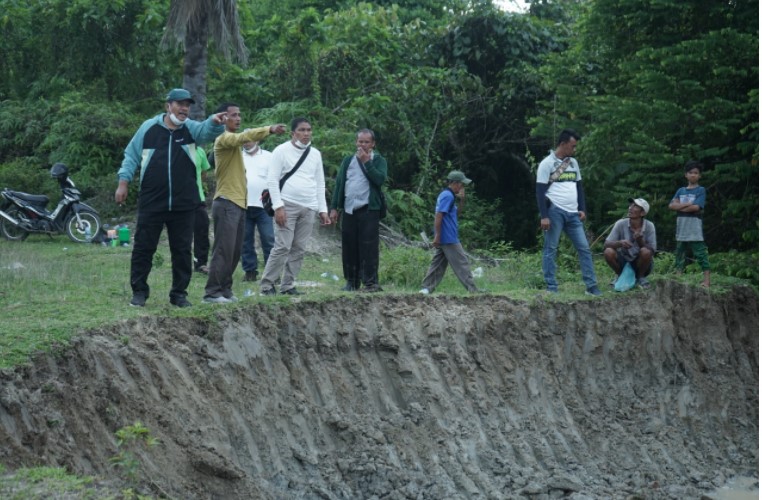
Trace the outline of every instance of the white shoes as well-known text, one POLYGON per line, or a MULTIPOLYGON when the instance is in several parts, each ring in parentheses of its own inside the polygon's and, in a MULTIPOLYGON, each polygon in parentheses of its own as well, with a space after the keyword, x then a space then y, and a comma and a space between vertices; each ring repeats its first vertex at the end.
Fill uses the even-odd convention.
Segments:
POLYGON ((237 299, 233 300, 225 297, 223 296, 219 296, 221 297, 204 297, 203 300, 204 303, 220 304, 224 304, 231 303, 237 301, 237 299))
POLYGON ((428 295, 430 292, 428 288, 423 288, 418 292, 421 294, 428 295))

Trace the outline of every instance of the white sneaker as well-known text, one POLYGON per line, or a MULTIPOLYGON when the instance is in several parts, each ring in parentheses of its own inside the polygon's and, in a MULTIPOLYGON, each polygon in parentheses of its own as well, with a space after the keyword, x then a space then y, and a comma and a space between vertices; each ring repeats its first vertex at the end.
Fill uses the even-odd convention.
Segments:
POLYGON ((223 296, 219 296, 221 297, 204 297, 203 300, 204 303, 221 304, 232 303, 233 301, 223 296))
POLYGON ((423 288, 418 292, 421 294, 428 295, 430 292, 428 288, 423 288))

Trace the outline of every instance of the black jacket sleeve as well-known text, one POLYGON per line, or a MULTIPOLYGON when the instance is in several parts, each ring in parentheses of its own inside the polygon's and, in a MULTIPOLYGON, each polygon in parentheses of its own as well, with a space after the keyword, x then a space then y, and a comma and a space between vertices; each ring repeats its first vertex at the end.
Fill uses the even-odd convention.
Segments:
POLYGON ((547 201, 545 196, 550 184, 545 183, 541 183, 537 182, 536 185, 536 197, 541 219, 548 217, 548 206, 547 201))
POLYGON ((581 180, 576 183, 578 202, 578 210, 586 213, 586 205, 583 185, 581 180))

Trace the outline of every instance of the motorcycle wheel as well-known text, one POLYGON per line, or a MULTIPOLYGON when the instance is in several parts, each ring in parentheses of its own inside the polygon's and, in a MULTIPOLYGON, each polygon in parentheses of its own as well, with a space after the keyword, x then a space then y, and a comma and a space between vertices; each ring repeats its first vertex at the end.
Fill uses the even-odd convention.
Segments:
POLYGON ((80 243, 88 243, 88 228, 90 239, 94 238, 101 228, 101 222, 98 214, 89 210, 80 210, 79 215, 79 224, 75 214, 70 215, 65 222, 65 230, 67 235, 72 241, 80 243))
MULTIPOLYGON (((29 232, 15 226, 4 217, 0 222, 0 231, 5 239, 12 241, 23 241, 29 236, 29 232)), ((22 211, 14 206, 6 211, 10 216, 18 220, 25 219, 22 211)))

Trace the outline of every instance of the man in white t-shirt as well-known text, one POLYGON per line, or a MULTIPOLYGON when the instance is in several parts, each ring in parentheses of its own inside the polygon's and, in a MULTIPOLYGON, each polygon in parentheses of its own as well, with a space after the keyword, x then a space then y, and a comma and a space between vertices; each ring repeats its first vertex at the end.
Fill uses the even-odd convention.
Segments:
POLYGON ((282 274, 280 294, 299 295, 294 283, 302 264, 307 243, 311 235, 315 218, 318 215, 323 225, 331 225, 325 195, 325 182, 321 152, 311 146, 312 128, 308 119, 299 117, 291 121, 291 141, 282 144, 274 149, 268 175, 268 186, 275 214, 275 243, 265 267, 259 289, 263 295, 274 295, 276 291, 274 285, 282 274), (282 177, 290 175, 281 188, 280 183, 282 177))
POLYGON ((243 145, 243 156, 247 182, 247 207, 241 261, 244 274, 243 281, 256 281, 258 272, 258 258, 255 247, 255 228, 259 234, 260 242, 264 259, 263 268, 266 264, 274 244, 274 238, 273 219, 264 210, 261 199, 261 192, 267 188, 267 177, 272 153, 266 150, 261 149, 258 142, 250 142, 243 145))
POLYGON ((537 202, 541 217, 541 227, 544 232, 544 244, 542 262, 542 268, 548 292, 558 293, 558 284, 556 278, 556 256, 562 230, 569 237, 577 252, 586 289, 586 294, 598 296, 602 294, 598 287, 592 259, 592 255, 585 233, 583 223, 586 217, 585 198, 579 166, 575 158, 576 145, 580 137, 575 131, 566 128, 559 136, 556 148, 539 165, 537 173, 536 192, 537 202))

